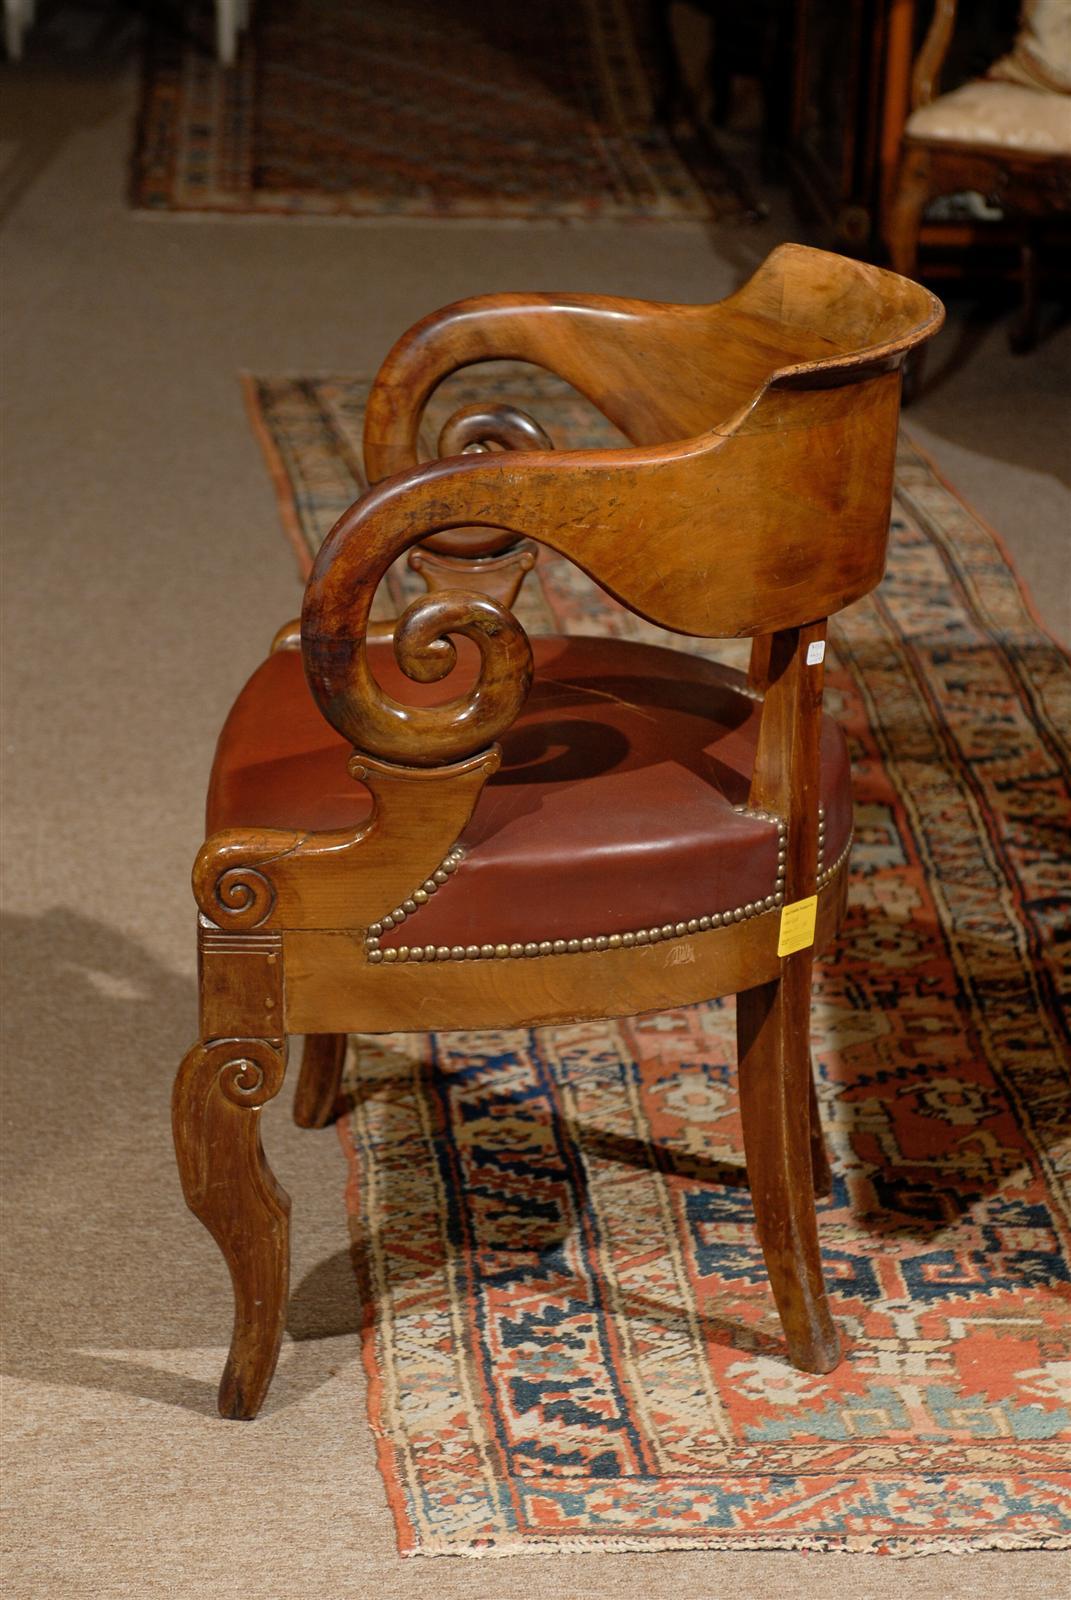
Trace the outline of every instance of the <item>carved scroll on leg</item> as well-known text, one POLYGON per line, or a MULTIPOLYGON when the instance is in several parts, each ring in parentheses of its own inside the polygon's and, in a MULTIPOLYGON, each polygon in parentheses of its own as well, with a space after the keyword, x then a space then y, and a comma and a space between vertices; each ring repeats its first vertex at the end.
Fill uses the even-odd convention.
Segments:
POLYGON ((339 1097, 348 1041, 347 1034, 306 1034, 293 1111, 294 1121, 299 1126, 307 1128, 324 1128, 332 1119, 339 1097))
POLYGON ((231 1273, 235 1302, 235 1318, 230 1350, 219 1390, 219 1414, 232 1419, 250 1419, 259 1411, 275 1369, 285 1321, 289 1281, 289 1198, 276 1180, 263 1153, 259 1125, 261 1107, 281 1088, 286 1064, 286 1042, 236 1038, 211 1040, 194 1046, 183 1060, 175 1082, 172 1105, 175 1149, 187 1204, 216 1240, 231 1273))

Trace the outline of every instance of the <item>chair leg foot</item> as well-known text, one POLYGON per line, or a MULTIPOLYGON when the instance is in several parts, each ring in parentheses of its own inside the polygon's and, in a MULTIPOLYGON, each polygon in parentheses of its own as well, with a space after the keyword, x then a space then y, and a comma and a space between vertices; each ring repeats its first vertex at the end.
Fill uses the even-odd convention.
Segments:
POLYGON ((294 1121, 300 1127, 317 1129, 325 1127, 334 1117, 339 1096, 348 1038, 346 1034, 315 1034, 306 1036, 293 1108, 294 1121))
POLYGON ((214 1238, 230 1270, 236 1303, 233 1335, 218 1397, 220 1415, 234 1419, 254 1418, 262 1403, 276 1367, 286 1316, 289 1279, 289 1197, 278 1184, 266 1160, 260 1138, 260 1110, 281 1088, 286 1064, 286 1041, 215 1039, 195 1045, 184 1058, 175 1081, 172 1105, 174 1142, 186 1202, 214 1238))
POLYGON ((821 1267, 815 1199, 815 1152, 811 1137, 809 1031, 811 963, 809 950, 784 961, 781 979, 741 993, 737 999, 740 1090, 747 1165, 758 1234, 792 1362, 800 1370, 817 1373, 831 1372, 840 1359, 839 1340, 831 1315, 821 1267))

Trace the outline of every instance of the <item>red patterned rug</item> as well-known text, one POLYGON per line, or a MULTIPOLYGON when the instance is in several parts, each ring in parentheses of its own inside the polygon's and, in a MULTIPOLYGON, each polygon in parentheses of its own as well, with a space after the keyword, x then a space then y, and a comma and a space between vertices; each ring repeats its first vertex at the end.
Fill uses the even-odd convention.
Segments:
MULTIPOLYGON (((362 1301, 371 1419, 402 1553, 474 1554, 567 1549, 793 1548, 919 1552, 1071 1545, 1071 1263, 1068 1183, 1068 824, 1071 819, 1071 664, 1036 625, 997 539, 905 441, 899 463, 888 577, 878 592, 836 619, 827 700, 849 735, 855 772, 856 831, 849 916, 836 951, 818 967, 812 1037, 836 1190, 822 1205, 823 1260, 847 1357, 830 1376, 805 1376, 788 1366, 752 1223, 736 1102, 732 1002, 630 1020, 527 1032, 360 1039, 341 1136, 349 1163, 348 1205, 362 1301)), ((355 491, 365 381, 248 379, 251 409, 272 468, 287 529, 307 553, 355 491)), ((557 557, 540 562, 521 607, 529 626, 658 638, 557 557)), ((537 414, 560 444, 606 442, 588 407, 548 377, 469 369, 439 407, 498 391, 537 414)))
POLYGON ((234 69, 221 69, 212 55, 212 7, 192 0, 167 15, 157 7, 149 34, 132 187, 133 204, 149 209, 365 216, 591 220, 655 219, 697 221, 741 215, 745 206, 709 143, 679 146, 655 120, 650 41, 641 36, 645 9, 627 0, 545 0, 534 6, 433 0, 257 0, 234 69))

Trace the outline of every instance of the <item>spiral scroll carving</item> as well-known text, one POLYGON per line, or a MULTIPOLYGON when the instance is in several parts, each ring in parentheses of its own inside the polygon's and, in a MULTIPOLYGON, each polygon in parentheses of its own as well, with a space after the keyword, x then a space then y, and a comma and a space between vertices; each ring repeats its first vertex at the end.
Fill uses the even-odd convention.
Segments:
POLYGON ((512 613, 492 597, 463 588, 438 589, 413 601, 395 625, 393 646, 400 671, 416 683, 435 683, 455 672, 460 693, 439 705, 414 705, 394 699, 374 675, 368 647, 375 590, 393 561, 407 550, 450 530, 489 529, 515 543, 535 533, 548 517, 559 514, 554 494, 559 477, 552 454, 533 451, 515 455, 509 450, 457 455, 400 473, 369 491, 342 515, 322 545, 306 588, 301 633, 306 678, 323 715, 358 750, 401 765, 432 767, 455 763, 491 746, 518 715, 532 682, 532 653, 526 633, 512 613), (453 639, 460 634, 480 652, 475 683, 460 659, 453 639))
POLYGON ((225 1038, 198 1044, 188 1055, 182 1069, 182 1074, 195 1074, 207 1092, 213 1084, 227 1101, 243 1109, 258 1109, 278 1093, 283 1081, 286 1064, 285 1041, 254 1038, 225 1038))
POLYGON ((248 1109, 260 1108, 277 1093, 282 1082, 285 1065, 282 1055, 265 1040, 236 1040, 209 1047, 214 1057, 226 1056, 215 1077, 221 1093, 235 1105, 248 1109))
POLYGON ((352 641, 343 673, 336 669, 331 678, 336 691, 323 708, 336 727, 360 750, 389 761, 418 766, 435 766, 459 760, 491 745, 518 715, 529 690, 532 674, 532 653, 527 635, 511 612, 485 595, 459 590, 424 595, 413 601, 398 620, 393 635, 394 655, 403 673, 416 683, 434 683, 452 674, 459 661, 452 635, 468 638, 481 653, 477 681, 447 703, 430 707, 407 705, 390 697, 372 674, 363 640, 352 641))
POLYGON ((382 695, 384 730, 392 722, 407 733, 389 749, 364 740, 361 747, 384 758, 416 759, 428 765, 463 757, 491 743, 511 724, 522 707, 532 680, 532 655, 528 637, 512 613, 485 595, 464 591, 447 591, 414 599, 398 620, 394 634, 394 654, 404 674, 415 682, 430 683, 446 679, 457 667, 457 650, 451 635, 465 636, 479 648, 481 659, 479 678, 467 697, 458 697, 439 710, 452 712, 449 732, 434 711, 417 712, 382 695), (420 727, 421 746, 418 758, 413 755, 407 729, 420 727))
POLYGON ((187 1053, 178 1072, 173 1095, 173 1129, 186 1198, 192 1209, 201 1216, 206 1207, 220 1200, 222 1193, 218 1184, 213 1188, 210 1171, 212 1158, 221 1159, 231 1147, 229 1135, 221 1141, 206 1134, 206 1120, 222 1116, 225 1129, 234 1127, 234 1110, 257 1111, 279 1092, 284 1079, 287 1056, 286 1039, 270 1040, 253 1037, 229 1037, 200 1042, 187 1053))
POLYGON ((258 926, 268 918, 275 904, 275 890, 269 878, 252 866, 235 866, 225 870, 216 880, 213 893, 215 917, 220 926, 236 929, 246 929, 258 926))

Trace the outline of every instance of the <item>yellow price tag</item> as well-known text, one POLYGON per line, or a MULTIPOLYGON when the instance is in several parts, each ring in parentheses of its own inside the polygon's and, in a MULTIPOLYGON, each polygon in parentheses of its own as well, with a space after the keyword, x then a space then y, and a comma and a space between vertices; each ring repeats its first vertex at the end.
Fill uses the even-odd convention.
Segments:
POLYGON ((815 932, 817 904, 818 898, 816 894, 807 898, 782 906, 777 954, 780 958, 786 956, 813 945, 815 932))

